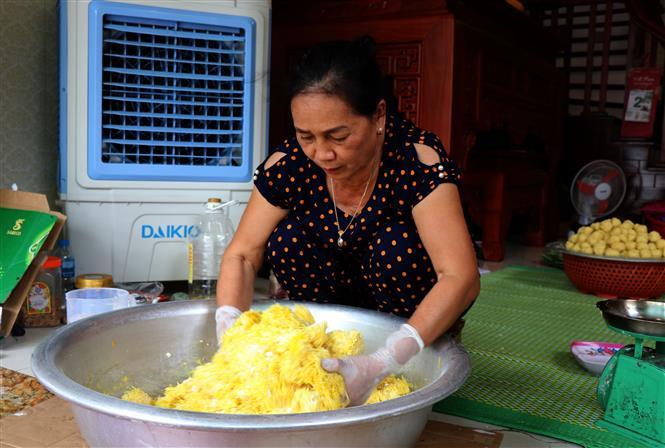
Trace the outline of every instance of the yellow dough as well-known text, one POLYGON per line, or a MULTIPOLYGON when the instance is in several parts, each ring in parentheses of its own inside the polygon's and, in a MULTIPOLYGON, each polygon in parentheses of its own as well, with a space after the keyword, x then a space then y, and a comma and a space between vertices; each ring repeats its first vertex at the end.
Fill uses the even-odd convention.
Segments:
POLYGON ((589 226, 582 227, 574 234, 569 237, 565 244, 566 249, 575 252, 613 257, 661 259, 665 257, 665 241, 657 231, 648 231, 647 226, 634 223, 628 220, 622 222, 616 217, 599 222, 595 222, 589 226))
MULTIPOLYGON (((351 356, 362 353, 365 344, 359 331, 326 331, 326 322, 315 322, 307 307, 297 306, 292 309, 281 305, 274 305, 263 312, 250 310, 242 314, 233 326, 225 332, 220 349, 210 362, 197 367, 187 379, 177 385, 167 387, 162 396, 154 400, 139 388, 130 388, 121 398, 125 400, 167 408, 205 412, 241 414, 271 414, 325 411, 344 408, 348 403, 342 376, 336 373, 329 373, 319 365, 322 358, 351 356)), ((410 385, 404 378, 390 375, 378 384, 366 404, 381 402, 410 393, 410 385)))

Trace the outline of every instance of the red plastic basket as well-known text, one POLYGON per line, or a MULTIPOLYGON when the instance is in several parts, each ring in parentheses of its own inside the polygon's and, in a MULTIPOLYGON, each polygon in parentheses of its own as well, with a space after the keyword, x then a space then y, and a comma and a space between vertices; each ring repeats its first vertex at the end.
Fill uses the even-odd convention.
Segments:
POLYGON ((647 222, 647 226, 650 230, 654 230, 660 233, 661 237, 665 238, 665 201, 654 202, 649 203, 642 207, 641 210, 647 222))
POLYGON ((614 259, 610 257, 590 256, 575 253, 563 252, 563 259, 564 271, 572 283, 582 292, 606 298, 626 297, 638 299, 658 297, 665 293, 665 261, 651 260, 639 260, 631 261, 624 259, 614 259))

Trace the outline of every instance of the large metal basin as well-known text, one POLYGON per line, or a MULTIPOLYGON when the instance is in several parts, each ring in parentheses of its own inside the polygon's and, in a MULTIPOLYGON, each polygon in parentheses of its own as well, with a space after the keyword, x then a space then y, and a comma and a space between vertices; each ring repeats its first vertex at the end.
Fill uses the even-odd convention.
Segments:
MULTIPOLYGON (((406 447, 415 445, 426 423, 433 404, 457 390, 465 381, 470 371, 468 354, 446 335, 427 348, 410 363, 403 373, 418 389, 409 395, 382 403, 327 412, 280 415, 231 415, 180 411, 130 403, 117 398, 131 385, 142 388, 152 395, 158 395, 166 386, 183 380, 199 362, 208 362, 216 348, 214 342, 214 303, 210 301, 187 301, 151 305, 121 310, 82 320, 59 329, 37 347, 32 359, 32 368, 39 381, 52 392, 70 402, 83 436, 91 446, 232 447, 325 446, 385 446, 406 447)), ((307 304, 315 319, 327 321, 330 329, 358 329, 363 333, 368 349, 376 348, 403 320, 396 317, 372 311, 342 306, 307 304)), ((273 302, 256 304, 257 309, 265 308, 273 302)))

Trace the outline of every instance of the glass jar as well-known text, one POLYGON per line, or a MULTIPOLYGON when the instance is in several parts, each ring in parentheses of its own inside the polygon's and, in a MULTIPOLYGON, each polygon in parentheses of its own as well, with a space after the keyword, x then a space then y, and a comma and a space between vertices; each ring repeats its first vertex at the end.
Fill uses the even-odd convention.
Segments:
POLYGON ((23 323, 25 327, 49 327, 61 324, 63 298, 61 274, 61 261, 59 257, 49 256, 40 269, 36 278, 33 282, 29 290, 25 305, 23 323))

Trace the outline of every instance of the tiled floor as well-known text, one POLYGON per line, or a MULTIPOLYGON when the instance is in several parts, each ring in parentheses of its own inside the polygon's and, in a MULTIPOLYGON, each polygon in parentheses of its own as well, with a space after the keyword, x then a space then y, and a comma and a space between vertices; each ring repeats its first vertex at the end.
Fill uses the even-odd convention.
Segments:
MULTIPOLYGON (((18 338, 11 337, 0 340, 0 366, 27 374, 32 375, 30 364, 31 355, 36 345, 52 332, 54 328, 31 328, 26 330, 25 336, 18 338)), ((541 436, 523 432, 518 432, 508 429, 504 430, 496 426, 462 418, 434 413, 432 419, 462 426, 470 427, 479 431, 488 430, 500 430, 504 433, 501 448, 553 448, 576 447, 576 445, 541 436)), ((480 266, 481 271, 494 271, 508 265, 538 265, 542 251, 542 248, 532 248, 510 244, 507 248, 507 256, 505 260, 499 263, 491 262, 482 262, 480 266)), ((267 288, 266 282, 261 281, 257 283, 257 296, 264 297, 267 288)))

